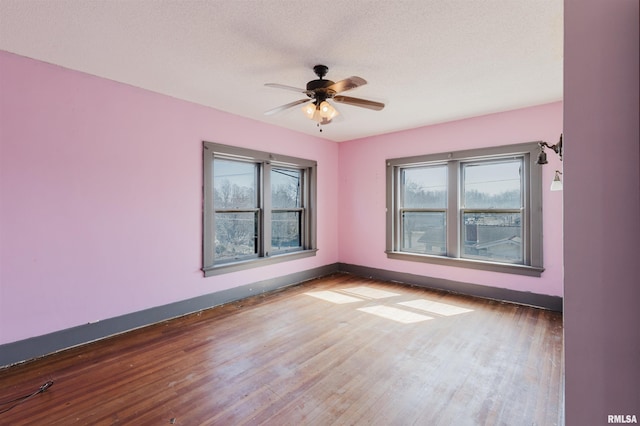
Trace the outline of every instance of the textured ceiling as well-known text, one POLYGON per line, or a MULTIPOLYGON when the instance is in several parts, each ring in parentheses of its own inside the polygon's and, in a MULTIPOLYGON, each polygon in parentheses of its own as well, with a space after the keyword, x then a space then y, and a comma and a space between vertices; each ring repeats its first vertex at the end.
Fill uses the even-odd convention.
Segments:
POLYGON ((562 100, 562 0, 418 0, 396 1, 380 0, 294 1, 222 0, 54 0, 0 0, 0 49, 168 95, 246 117, 336 141, 341 141, 550 102, 562 100), (263 83, 278 83, 302 88, 315 77, 311 68, 317 63, 329 66, 327 78, 336 81, 353 75, 363 77, 369 83, 344 94, 386 103, 386 108, 379 112, 336 103, 341 115, 319 133, 313 122, 304 117, 299 106, 273 116, 264 116, 264 111, 305 97, 293 92, 266 87, 263 83))

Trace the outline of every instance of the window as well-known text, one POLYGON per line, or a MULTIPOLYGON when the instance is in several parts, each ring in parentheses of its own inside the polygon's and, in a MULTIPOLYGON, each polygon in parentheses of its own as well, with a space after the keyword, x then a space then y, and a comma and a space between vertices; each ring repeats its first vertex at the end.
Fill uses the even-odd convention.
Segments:
POLYGON ((387 160, 387 256, 392 258, 536 276, 542 273, 542 198, 540 169, 534 164, 538 148, 537 142, 515 145, 387 160))
POLYGON ((482 161, 461 163, 462 173, 462 200, 460 208, 462 220, 462 232, 461 257, 509 263, 523 264, 524 258, 522 239, 522 215, 525 208, 522 195, 524 178, 522 180, 523 156, 512 159, 482 161))
POLYGON ((235 271, 261 265, 315 255, 315 179, 316 163, 312 161, 224 145, 205 142, 203 148, 204 193, 203 224, 203 270, 206 276, 235 271))
POLYGON ((272 214, 271 219, 272 227, 271 244, 273 253, 301 250, 303 246, 302 237, 302 232, 304 212, 302 201, 302 170, 282 168, 271 168, 271 188, 272 214))
POLYGON ((401 197, 400 201, 401 251, 423 254, 446 255, 447 250, 446 237, 447 202, 447 165, 428 165, 426 166, 401 168, 401 197))

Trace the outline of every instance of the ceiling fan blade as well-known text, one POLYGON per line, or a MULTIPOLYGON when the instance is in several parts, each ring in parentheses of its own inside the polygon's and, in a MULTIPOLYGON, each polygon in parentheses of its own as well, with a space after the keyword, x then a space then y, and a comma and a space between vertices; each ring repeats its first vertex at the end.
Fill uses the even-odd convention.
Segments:
POLYGON ((264 112, 264 115, 272 115, 290 108, 310 101, 309 99, 301 99, 275 108, 264 112))
POLYGON ((353 76, 346 79, 336 82, 327 88, 334 91, 337 93, 339 93, 356 88, 363 85, 367 84, 367 81, 360 77, 353 76))
POLYGON ((384 103, 377 102, 363 99, 345 96, 338 95, 333 97, 333 101, 337 102, 351 105, 361 107, 378 111, 383 109, 385 105, 384 103))
POLYGON ((291 86, 281 84, 273 83, 266 83, 265 86, 275 88, 283 89, 297 92, 306 94, 309 92, 305 89, 303 89, 291 86))

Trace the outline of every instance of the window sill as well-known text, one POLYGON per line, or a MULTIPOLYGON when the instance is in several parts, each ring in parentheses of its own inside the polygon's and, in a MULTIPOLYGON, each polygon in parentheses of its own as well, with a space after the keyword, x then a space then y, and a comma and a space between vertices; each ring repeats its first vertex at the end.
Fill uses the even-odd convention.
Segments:
POLYGON ((458 258, 454 258, 435 256, 415 254, 391 251, 387 251, 387 257, 391 259, 428 263, 441 265, 483 270, 495 272, 506 273, 536 277, 540 277, 545 268, 541 267, 515 264, 499 263, 458 258))
POLYGON ((281 254, 260 258, 228 263, 212 266, 202 268, 205 277, 218 275, 245 270, 249 269, 298 259, 315 256, 318 249, 311 249, 309 250, 305 250, 281 254))

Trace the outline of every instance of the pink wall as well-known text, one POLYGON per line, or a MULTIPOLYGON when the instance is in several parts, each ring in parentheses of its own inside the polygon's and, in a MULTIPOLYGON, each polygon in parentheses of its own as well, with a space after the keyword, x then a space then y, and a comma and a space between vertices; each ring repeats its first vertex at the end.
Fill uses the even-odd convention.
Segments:
POLYGON ((7 343, 213 292, 337 262, 337 144, 274 127, 143 90, 0 51, 0 344, 7 343), (247 147, 314 159, 318 161, 318 254, 314 257, 204 279, 201 270, 201 147, 204 140, 247 147))
MULTIPOLYGON (((562 295, 561 222, 551 219, 560 216, 562 193, 545 192, 545 272, 542 279, 390 260, 384 254, 385 158, 438 152, 437 144, 450 150, 539 140, 556 141, 563 125, 559 103, 338 144, 277 128, 176 99, 0 51, 0 318, 0 344, 11 342, 300 271, 340 262, 551 295, 562 295), (201 274, 201 140, 279 152, 318 160, 318 256, 209 278, 201 274)), ((557 164, 549 164, 543 185, 548 188, 557 164)))
POLYGON ((640 415, 640 196, 639 65, 639 4, 637 0, 565 0, 565 61, 564 74, 565 96, 564 112, 566 152, 565 163, 565 305, 566 425, 607 425, 609 415, 640 415))
POLYGON ((494 279, 506 287, 513 278, 518 289, 533 288, 542 293, 559 294, 561 283, 558 235, 562 228, 547 216, 560 214, 559 198, 564 197, 566 425, 607 424, 607 414, 640 414, 639 370, 640 274, 637 245, 640 240, 640 154, 638 120, 638 15, 638 0, 565 0, 565 78, 564 131, 566 144, 564 194, 545 194, 545 276, 537 280, 477 272, 455 271, 384 258, 384 214, 370 208, 384 207, 383 187, 369 183, 383 180, 383 164, 367 169, 365 159, 380 161, 388 157, 427 153, 428 145, 468 148, 483 140, 489 145, 539 139, 555 142, 563 123, 556 104, 372 138, 365 151, 362 140, 340 145, 340 181, 337 177, 338 146, 173 99, 0 52, 0 344, 210 292, 337 261, 338 205, 341 223, 340 261, 401 271, 429 274, 482 283, 494 279), (304 157, 315 156, 321 166, 319 236, 321 250, 316 258, 204 279, 200 272, 200 143, 203 139, 258 148, 282 149, 304 157), (498 132, 486 131, 490 121, 505 126, 498 132), (366 244, 350 245, 348 235, 363 238, 366 244), (358 226, 365 218, 371 229, 358 226), (410 141, 414 135, 424 138, 421 142, 410 141), (338 184, 345 186, 335 200, 338 184), (519 125, 504 123, 506 116, 519 125), (145 152, 159 146, 158 152, 145 152))
POLYGON ((562 102, 485 116, 342 143, 339 147, 340 175, 340 227, 339 242, 341 262, 475 284, 498 287, 549 295, 562 296, 562 192, 552 192, 548 190, 556 170, 562 167, 558 157, 552 152, 548 154, 549 164, 544 166, 543 187, 544 265, 546 269, 541 278, 530 277, 406 261, 387 259, 385 252, 385 159, 543 140, 555 145, 562 131, 562 102))

